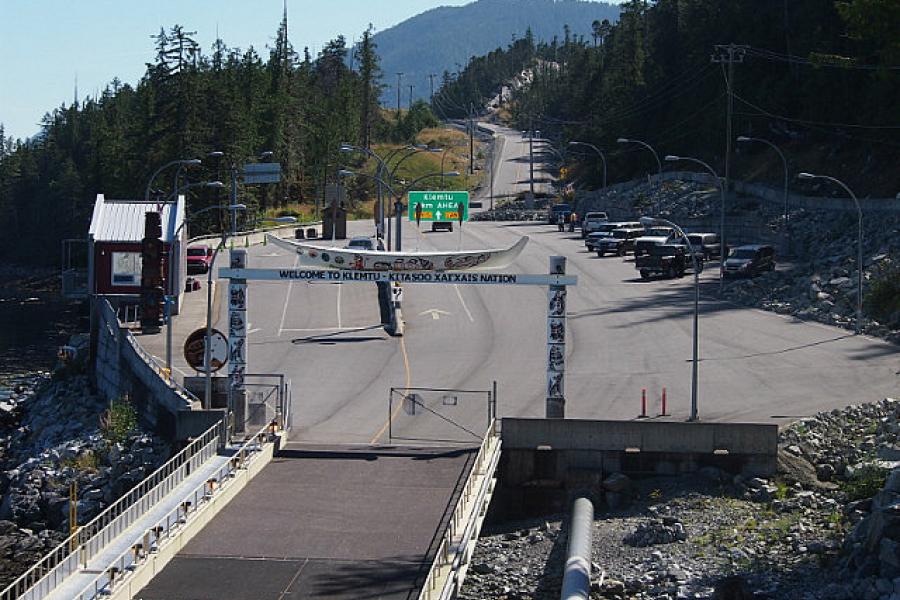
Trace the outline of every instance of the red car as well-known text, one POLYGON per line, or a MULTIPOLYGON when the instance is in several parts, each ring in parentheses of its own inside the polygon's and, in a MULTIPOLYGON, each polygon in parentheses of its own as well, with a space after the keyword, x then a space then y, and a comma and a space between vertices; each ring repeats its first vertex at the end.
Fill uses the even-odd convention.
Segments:
POLYGON ((196 245, 187 247, 187 275, 199 274, 203 274, 207 273, 211 265, 213 256, 213 251, 211 247, 203 245, 196 245))

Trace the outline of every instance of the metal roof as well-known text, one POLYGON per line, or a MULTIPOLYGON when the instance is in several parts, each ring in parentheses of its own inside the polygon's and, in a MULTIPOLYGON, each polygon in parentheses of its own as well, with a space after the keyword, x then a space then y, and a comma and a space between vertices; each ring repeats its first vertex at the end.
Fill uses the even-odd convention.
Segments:
MULTIPOLYGON (((115 242, 139 242, 143 239, 145 216, 146 212, 155 212, 159 204, 155 201, 106 199, 103 194, 98 194, 95 204, 89 232, 94 241, 115 242)), ((175 232, 184 223, 184 196, 179 195, 177 202, 162 204, 162 241, 170 242, 175 232)))

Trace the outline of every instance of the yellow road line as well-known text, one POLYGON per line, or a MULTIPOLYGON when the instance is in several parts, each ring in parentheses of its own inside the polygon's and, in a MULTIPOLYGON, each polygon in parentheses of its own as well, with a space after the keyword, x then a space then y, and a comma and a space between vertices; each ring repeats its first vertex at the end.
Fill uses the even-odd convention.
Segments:
MULTIPOLYGON (((406 374, 406 383, 405 383, 407 390, 411 385, 411 372, 407 350, 405 344, 405 338, 401 337, 400 340, 400 346, 406 374)), ((395 418, 403 406, 403 402, 400 401, 388 420, 370 442, 370 444, 375 444, 384 434, 388 428, 391 420, 395 418)))

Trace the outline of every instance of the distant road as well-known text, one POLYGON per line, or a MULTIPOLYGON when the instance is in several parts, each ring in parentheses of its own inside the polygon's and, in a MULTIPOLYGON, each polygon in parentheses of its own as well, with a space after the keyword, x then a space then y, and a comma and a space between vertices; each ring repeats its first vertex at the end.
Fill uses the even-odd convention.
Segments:
MULTIPOLYGON (((404 289, 405 338, 389 338, 380 327, 374 284, 252 283, 250 294, 250 369, 255 372, 283 372, 293 379, 295 442, 386 444, 389 388, 403 386, 489 389, 492 381, 499 381, 499 416, 544 416, 546 289, 520 286, 472 287, 409 285, 404 289)), ((672 419, 683 420, 689 413, 692 297, 691 278, 642 282, 630 260, 588 254, 576 234, 559 234, 554 226, 526 223, 466 223, 460 231, 431 233, 404 222, 405 250, 507 247, 524 234, 532 239, 510 272, 545 273, 549 255, 567 255, 569 272, 578 275, 579 283, 569 294, 567 417, 628 420, 637 416, 642 387, 647 389, 652 415, 662 388, 666 387, 672 419)), ((710 291, 701 304, 699 413, 702 419, 785 422, 831 408, 878 400, 900 390, 898 347, 848 331, 715 300, 712 269, 702 276, 710 291)), ((435 404, 435 413, 410 415, 395 405, 396 433, 415 440, 474 441, 468 431, 482 431, 486 422, 486 408, 480 399, 464 398, 456 406, 435 404)), ((494 191, 499 195, 527 189, 527 146, 519 132, 500 130, 505 139, 494 191)), ((295 257, 269 246, 251 249, 252 267, 291 267, 295 257)), ((371 222, 353 222, 350 229, 353 235, 371 233, 371 222)))

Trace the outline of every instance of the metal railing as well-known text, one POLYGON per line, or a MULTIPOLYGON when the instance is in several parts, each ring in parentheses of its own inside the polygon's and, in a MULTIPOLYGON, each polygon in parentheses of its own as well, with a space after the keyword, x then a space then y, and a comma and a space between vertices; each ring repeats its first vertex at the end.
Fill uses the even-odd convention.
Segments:
POLYGON ((200 399, 191 392, 178 383, 169 370, 162 365, 142 347, 130 330, 126 330, 125 333, 128 341, 138 355, 156 374, 161 379, 172 389, 186 401, 192 403, 200 403, 200 399))
POLYGON ((185 495, 177 506, 144 532, 124 551, 102 568, 97 576, 72 597, 73 600, 93 600, 110 595, 118 584, 130 574, 135 572, 151 553, 158 552, 168 541, 179 533, 209 502, 218 493, 227 488, 230 481, 234 479, 236 472, 247 467, 253 456, 261 450, 265 444, 273 439, 272 425, 268 424, 260 430, 236 451, 234 457, 219 469, 205 482, 197 486, 185 495))
POLYGON ((113 539, 175 488, 194 470, 216 454, 224 434, 224 425, 221 421, 212 426, 208 430, 89 522, 67 538, 0 593, 0 600, 26 599, 30 600, 44 597, 68 576, 83 567, 113 539))
POLYGON ((453 575, 468 558, 466 557, 468 540, 472 537, 477 518, 482 511, 486 511, 485 498, 491 485, 489 474, 495 471, 500 455, 500 442, 495 422, 492 421, 482 442, 470 475, 467 480, 464 488, 458 499, 451 518, 438 549, 419 596, 419 600, 429 600, 436 598, 443 600, 451 597, 455 584, 453 575), (470 519, 465 520, 465 513, 470 504, 469 500, 474 492, 473 488, 480 475, 486 478, 477 492, 477 496, 471 508, 473 512, 470 519), (443 586, 438 590, 440 571, 445 566, 450 566, 450 572, 443 586), (454 540, 459 544, 454 547, 454 540))

